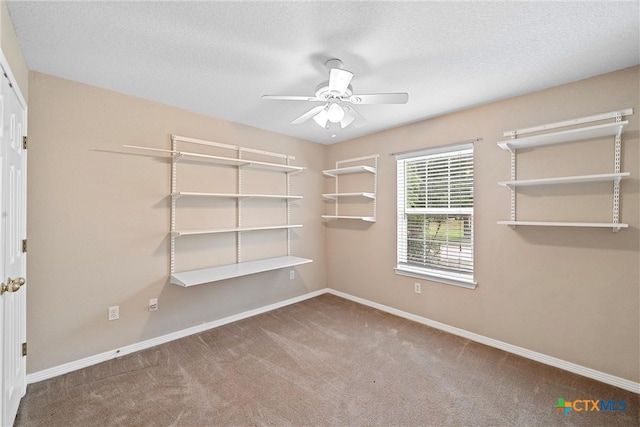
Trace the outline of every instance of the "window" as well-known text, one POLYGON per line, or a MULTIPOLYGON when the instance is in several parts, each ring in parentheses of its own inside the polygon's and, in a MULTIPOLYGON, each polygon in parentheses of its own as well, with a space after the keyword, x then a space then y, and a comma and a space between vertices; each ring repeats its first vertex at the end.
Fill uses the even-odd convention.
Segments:
POLYGON ((397 155, 398 237, 396 273, 404 275, 433 280, 475 289, 473 275, 473 208, 474 204, 473 183, 473 144, 465 144, 397 155))

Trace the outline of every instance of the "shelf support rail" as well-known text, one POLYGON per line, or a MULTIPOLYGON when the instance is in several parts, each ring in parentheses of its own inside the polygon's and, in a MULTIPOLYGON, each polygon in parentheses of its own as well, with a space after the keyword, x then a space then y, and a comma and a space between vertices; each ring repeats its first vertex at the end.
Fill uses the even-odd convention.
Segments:
MULTIPOLYGON (((620 179, 618 179, 613 181, 613 216, 612 221, 615 225, 619 223, 619 209, 620 187, 620 179)), ((620 173, 621 167, 621 134, 622 128, 617 133, 615 137, 614 150, 614 173, 620 173)), ((618 113, 616 116, 616 121, 617 123, 622 121, 622 113, 618 113)), ((620 227, 614 227, 612 232, 618 232, 620 229, 620 227)))
MULTIPOLYGON (((287 197, 291 195, 290 192, 290 173, 286 173, 286 192, 287 200, 286 198, 287 223, 286 221, 287 226, 291 225, 291 199, 287 197)), ((291 256, 291 229, 288 227, 286 231, 287 235, 287 256, 291 256)), ((290 160, 288 157, 286 161, 287 166, 291 165, 290 164, 290 160)))
MULTIPOLYGON (((241 264, 242 260, 242 231, 237 231, 237 246, 236 262, 241 264)), ((237 226, 238 228, 242 227, 242 199, 240 196, 237 201, 237 226)), ((238 166, 238 194, 243 194, 242 183, 243 168, 238 166)), ((238 159, 242 159, 243 152, 241 147, 237 152, 238 159)))
POLYGON ((373 217, 374 221, 376 220, 377 206, 377 185, 378 181, 377 177, 378 167, 378 156, 374 156, 374 166, 375 170, 374 177, 374 183, 373 194, 375 195, 373 201, 373 217))
MULTIPOLYGON (((173 276, 175 272, 175 261, 176 243, 175 239, 176 223, 176 198, 171 196, 170 228, 171 231, 170 236, 170 272, 173 276)), ((177 159, 172 157, 171 168, 171 194, 177 194, 177 159)), ((172 151, 176 151, 176 142, 172 137, 172 151)))
MULTIPOLYGON (((516 190, 514 186, 511 186, 510 189, 511 193, 510 198, 510 217, 511 221, 516 221, 516 190)), ((516 155, 515 151, 510 148, 511 164, 511 180, 514 181, 517 179, 516 155)), ((517 137, 514 135, 514 139, 517 137)))

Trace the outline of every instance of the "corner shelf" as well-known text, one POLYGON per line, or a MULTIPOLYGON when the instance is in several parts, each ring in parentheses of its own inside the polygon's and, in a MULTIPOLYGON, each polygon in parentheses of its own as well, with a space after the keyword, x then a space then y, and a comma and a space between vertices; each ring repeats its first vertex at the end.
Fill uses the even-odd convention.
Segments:
POLYGON ((323 170, 324 175, 335 179, 335 192, 322 194, 322 198, 334 201, 335 210, 333 215, 321 215, 321 218, 327 220, 338 220, 342 219, 355 220, 359 220, 367 222, 376 222, 376 204, 378 155, 373 155, 336 161, 334 169, 323 170), (371 174, 373 191, 339 192, 339 176, 363 173, 371 174), (371 213, 366 215, 346 215, 340 214, 340 200, 344 200, 351 202, 358 198, 372 201, 371 213))
POLYGON ((623 121, 621 117, 633 114, 633 109, 630 108, 616 111, 533 127, 505 132, 503 136, 511 136, 511 140, 497 143, 499 147, 511 153, 511 180, 497 183, 511 190, 511 218, 507 221, 499 221, 498 224, 515 227, 523 225, 528 226, 597 227, 612 228, 615 233, 623 228, 627 228, 629 224, 619 223, 619 216, 620 181, 629 176, 630 172, 620 172, 621 158, 621 135, 624 128, 628 125, 628 121, 623 121), (543 221, 520 221, 516 219, 516 192, 518 187, 570 184, 579 183, 603 182, 611 181, 613 185, 613 213, 611 222, 565 222, 543 221), (614 137, 614 173, 556 177, 521 180, 516 179, 516 150, 523 148, 534 148, 557 144, 579 141, 605 137, 614 137), (594 125, 522 137, 519 135, 531 133, 538 133, 560 128, 601 121, 614 119, 615 122, 594 125))
POLYGON ((290 195, 289 176, 306 168, 288 164, 296 158, 288 155, 174 135, 171 135, 172 146, 170 150, 139 146, 126 145, 124 147, 155 152, 171 159, 171 193, 170 266, 172 284, 187 287, 229 279, 272 270, 291 267, 313 262, 309 259, 291 256, 291 230, 303 226, 300 224, 291 224, 290 219, 291 214, 290 203, 295 200, 302 199, 302 196, 290 195), (206 268, 176 272, 176 239, 197 235, 222 234, 220 233, 236 233, 236 263, 206 268), (190 198, 219 198, 236 199, 236 207, 237 227, 176 230, 176 220, 178 212, 178 200, 185 197, 190 198), (221 193, 182 191, 177 191, 178 167, 179 162, 192 162, 237 167, 238 193, 221 193), (287 233, 287 255, 245 262, 242 258, 242 233, 285 229, 287 233), (272 200, 281 200, 285 202, 287 223, 282 225, 252 226, 242 226, 242 202, 247 199, 272 200), (243 172, 245 168, 286 173, 286 194, 246 194, 242 193, 243 172), (237 158, 178 150, 178 143, 196 144, 219 149, 236 151, 237 158), (242 158, 246 153, 277 158, 286 163, 273 163, 242 158))

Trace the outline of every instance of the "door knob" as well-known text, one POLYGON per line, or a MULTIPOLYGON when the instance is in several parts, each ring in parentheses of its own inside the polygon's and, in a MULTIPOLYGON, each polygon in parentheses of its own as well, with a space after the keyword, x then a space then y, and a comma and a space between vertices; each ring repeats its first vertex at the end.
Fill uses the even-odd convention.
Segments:
POLYGON ((7 284, 2 283, 0 287, 0 295, 4 294, 6 292, 15 292, 19 290, 25 283, 25 279, 23 278, 11 279, 10 276, 7 280, 7 284))

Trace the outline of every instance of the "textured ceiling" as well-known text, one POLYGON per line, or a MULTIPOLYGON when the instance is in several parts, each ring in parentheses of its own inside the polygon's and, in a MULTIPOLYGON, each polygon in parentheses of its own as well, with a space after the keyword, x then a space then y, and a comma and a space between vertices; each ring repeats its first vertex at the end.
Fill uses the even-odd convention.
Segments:
POLYGON ((8 7, 29 69, 273 131, 322 143, 337 142, 474 106, 640 64, 640 14, 638 1, 616 2, 416 2, 232 1, 169 2, 161 1, 48 2, 8 1, 8 7), (329 77, 323 63, 331 57, 338 57, 355 76, 352 82, 355 93, 409 92, 409 103, 404 105, 360 105, 357 110, 369 120, 362 126, 337 130, 335 138, 312 120, 293 126, 289 122, 318 104, 307 102, 261 100, 261 94, 313 95, 316 86, 329 77))

